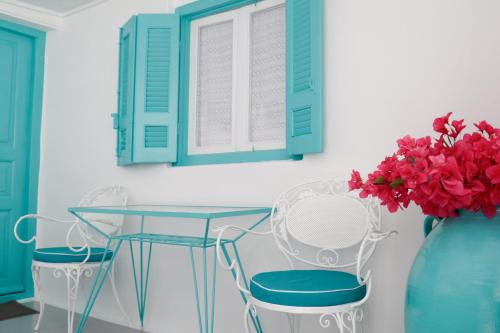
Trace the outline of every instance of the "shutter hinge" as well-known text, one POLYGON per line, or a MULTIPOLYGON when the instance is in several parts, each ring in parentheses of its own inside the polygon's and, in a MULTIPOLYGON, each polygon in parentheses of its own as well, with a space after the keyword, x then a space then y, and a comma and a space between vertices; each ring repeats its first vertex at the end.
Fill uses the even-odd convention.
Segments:
POLYGON ((113 120, 113 129, 117 130, 119 127, 119 117, 118 113, 114 113, 112 114, 111 115, 111 116, 113 120))

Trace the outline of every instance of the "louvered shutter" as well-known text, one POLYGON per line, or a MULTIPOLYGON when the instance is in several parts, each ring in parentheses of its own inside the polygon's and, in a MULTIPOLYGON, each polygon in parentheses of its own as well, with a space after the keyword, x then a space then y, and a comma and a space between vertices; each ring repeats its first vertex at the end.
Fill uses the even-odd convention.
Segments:
POLYGON ((137 28, 135 100, 133 158, 135 163, 176 162, 177 154, 177 122, 179 47, 179 16, 174 14, 145 14, 138 16, 137 28))
POLYGON ((318 153, 323 151, 323 23, 323 0, 286 0, 287 38, 287 152, 291 155, 299 155, 311 153, 318 153))
POLYGON ((132 128, 133 114, 134 92, 134 80, 135 46, 136 17, 134 15, 120 30, 120 48, 119 71, 118 108, 118 113, 113 115, 114 119, 114 126, 117 131, 116 153, 119 165, 124 165, 132 163, 132 128))

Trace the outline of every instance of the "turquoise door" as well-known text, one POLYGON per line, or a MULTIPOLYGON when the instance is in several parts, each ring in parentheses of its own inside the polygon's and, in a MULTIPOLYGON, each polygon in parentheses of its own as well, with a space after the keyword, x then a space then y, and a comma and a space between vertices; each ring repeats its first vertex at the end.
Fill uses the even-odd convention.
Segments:
MULTIPOLYGON (((5 299, 7 295, 27 292, 32 287, 27 283, 29 275, 26 263, 29 259, 29 248, 17 242, 13 235, 14 223, 18 217, 27 213, 30 208, 30 193, 33 189, 31 167, 34 159, 34 165, 38 170, 38 155, 33 159, 33 141, 32 120, 37 117, 34 112, 36 106, 34 101, 36 73, 35 68, 36 46, 36 39, 30 36, 8 28, 13 26, 0 21, 0 300, 5 299)), ((20 235, 26 235, 28 226, 24 225, 20 235)), ((38 134, 36 129, 34 133, 38 134)))

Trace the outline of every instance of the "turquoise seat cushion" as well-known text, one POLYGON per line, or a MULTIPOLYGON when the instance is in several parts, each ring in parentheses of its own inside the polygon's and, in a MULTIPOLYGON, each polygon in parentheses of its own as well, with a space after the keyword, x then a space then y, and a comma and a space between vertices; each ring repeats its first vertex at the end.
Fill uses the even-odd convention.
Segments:
MULTIPOLYGON (((86 249, 80 252, 73 252, 70 248, 66 247, 51 247, 47 248, 40 248, 35 250, 34 253, 33 260, 42 262, 57 263, 75 263, 84 261, 88 254, 88 250, 86 249)), ((110 249, 106 253, 104 248, 93 247, 91 250, 91 254, 89 260, 86 262, 100 262, 104 255, 106 261, 111 259, 113 253, 110 249)))
POLYGON ((260 273, 252 277, 250 285, 250 289, 251 293, 254 298, 263 302, 280 305, 303 307, 319 307, 332 306, 351 303, 363 299, 366 294, 366 286, 359 284, 355 275, 344 272, 323 270, 289 270, 287 271, 276 271, 260 273))

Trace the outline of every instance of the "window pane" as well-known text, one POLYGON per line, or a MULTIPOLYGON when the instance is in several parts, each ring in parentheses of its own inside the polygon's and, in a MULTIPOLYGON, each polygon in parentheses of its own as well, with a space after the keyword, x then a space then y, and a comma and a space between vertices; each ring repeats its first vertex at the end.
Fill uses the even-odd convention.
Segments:
POLYGON ((251 105, 250 110, 249 138, 251 142, 259 143, 266 142, 284 142, 286 121, 285 111, 286 91, 286 62, 285 5, 273 8, 252 14, 251 23, 250 78, 251 82, 250 101, 251 105))
POLYGON ((197 109, 196 120, 197 124, 196 139, 196 145, 199 147, 207 147, 232 143, 232 104, 233 48, 233 21, 224 22, 205 26, 200 28, 199 34, 198 57, 197 100, 197 109))

